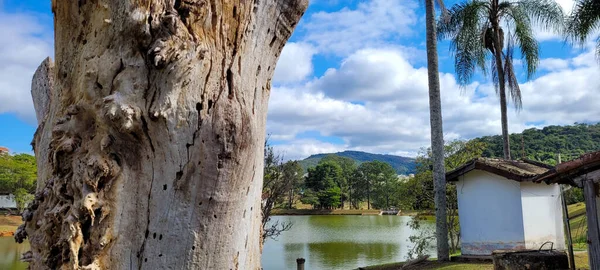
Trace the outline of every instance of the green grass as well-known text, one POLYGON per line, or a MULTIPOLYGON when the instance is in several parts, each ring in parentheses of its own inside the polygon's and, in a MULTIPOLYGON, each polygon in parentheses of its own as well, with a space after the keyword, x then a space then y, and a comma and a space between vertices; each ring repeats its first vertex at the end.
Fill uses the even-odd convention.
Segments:
MULTIPOLYGON (((493 269, 493 264, 489 263, 470 263, 448 262, 442 262, 431 260, 414 266, 409 269, 433 269, 456 270, 480 270, 493 269)), ((403 266, 404 262, 398 263, 392 263, 377 265, 361 268, 367 270, 394 270, 398 269, 403 266)))
POLYGON ((573 240, 575 250, 587 250, 587 246, 586 242, 587 238, 587 217, 585 214, 585 203, 575 203, 577 204, 568 205, 567 209, 568 208, 570 219, 571 236, 573 240))
POLYGON ((585 209, 585 204, 582 202, 574 204, 572 204, 567 206, 568 211, 571 218, 574 218, 585 214, 586 210, 585 209))

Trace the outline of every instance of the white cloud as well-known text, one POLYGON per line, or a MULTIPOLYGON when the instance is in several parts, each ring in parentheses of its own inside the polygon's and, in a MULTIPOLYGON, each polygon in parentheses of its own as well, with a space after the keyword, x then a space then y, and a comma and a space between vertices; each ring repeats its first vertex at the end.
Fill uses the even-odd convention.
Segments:
POLYGON ((415 12, 418 2, 411 0, 395 1, 385 0, 373 0, 359 3, 356 9, 344 8, 335 12, 318 12, 311 15, 301 27, 305 32, 304 41, 314 44, 319 52, 332 53, 338 55, 348 55, 357 49, 385 45, 386 41, 394 40, 414 34, 412 27, 417 23, 418 17, 415 12))
POLYGON ((569 67, 569 61, 564 59, 556 58, 546 58, 540 60, 539 67, 540 70, 557 71, 565 69, 569 67))
POLYGON ((285 160, 294 160, 303 159, 309 156, 314 154, 325 153, 333 153, 343 151, 347 148, 343 145, 328 143, 312 139, 300 139, 287 142, 288 143, 273 146, 275 151, 281 154, 285 160))
POLYGON ((274 83, 282 84, 300 82, 313 73, 312 58, 315 52, 311 45, 304 43, 289 42, 284 47, 276 67, 273 79, 274 83))
POLYGON ((3 37, 0 41, 0 81, 0 113, 14 113, 29 123, 36 124, 35 114, 30 92, 31 80, 34 72, 44 58, 52 55, 51 29, 43 26, 37 17, 23 14, 16 14, 4 13, 0 11, 0 35, 3 37))
MULTIPOLYGON (((339 69, 331 69, 322 76, 301 87, 289 88, 274 88, 269 109, 268 132, 287 142, 279 148, 286 149, 288 156, 304 158, 310 154, 345 149, 360 150, 379 153, 398 153, 414 156, 421 147, 429 145, 429 116, 427 78, 427 70, 410 65, 401 51, 392 49, 369 49, 359 51, 345 59, 339 69), (334 136, 342 139, 344 143, 338 144, 313 140, 297 139, 296 135, 308 131, 318 131, 323 136, 334 136), (358 100, 362 104, 352 104, 358 100)), ((600 121, 600 98, 595 93, 600 87, 600 83, 592 80, 600 71, 596 63, 579 60, 584 55, 567 60, 567 68, 561 63, 545 75, 521 85, 523 96, 523 110, 519 113, 509 107, 509 132, 519 132, 526 128, 536 127, 534 123, 546 125, 555 124, 571 124, 575 122, 600 121), (569 64, 575 66, 569 70, 569 64)), ((483 84, 476 82, 461 91, 452 74, 440 73, 445 140, 460 138, 467 139, 479 136, 500 134, 500 115, 499 102, 494 89, 489 83, 483 84)), ((543 62, 559 62, 547 60, 543 62)))

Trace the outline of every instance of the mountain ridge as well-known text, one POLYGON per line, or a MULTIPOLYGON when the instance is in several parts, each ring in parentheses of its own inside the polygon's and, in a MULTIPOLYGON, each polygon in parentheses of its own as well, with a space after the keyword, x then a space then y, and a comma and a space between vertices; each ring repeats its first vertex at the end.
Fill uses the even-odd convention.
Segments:
POLYGON ((375 160, 387 163, 393 167, 397 174, 413 174, 416 170, 416 164, 414 158, 400 156, 387 154, 377 154, 360 151, 349 150, 345 151, 332 153, 326 153, 314 154, 304 159, 299 161, 304 170, 308 168, 316 166, 322 158, 328 155, 336 155, 353 159, 358 165, 364 162, 376 161, 375 160))

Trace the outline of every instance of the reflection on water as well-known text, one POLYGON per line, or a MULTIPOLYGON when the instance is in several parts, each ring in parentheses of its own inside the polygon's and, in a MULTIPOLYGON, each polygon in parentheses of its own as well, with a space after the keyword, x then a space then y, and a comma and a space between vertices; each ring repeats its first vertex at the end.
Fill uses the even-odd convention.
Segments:
POLYGON ((28 242, 21 244, 15 243, 14 237, 0 237, 0 269, 5 270, 22 270, 27 268, 27 263, 24 263, 19 260, 23 253, 29 250, 29 246, 28 242))
MULTIPOLYGON (((306 259, 306 269, 354 269, 361 266, 400 261, 404 260, 411 245, 407 238, 415 232, 406 225, 410 218, 399 216, 277 216, 272 219, 294 223, 291 230, 282 234, 277 240, 267 239, 263 252, 262 263, 264 270, 295 269, 295 260, 301 257, 306 259)), ((426 226, 433 226, 433 224, 426 224, 426 226)), ((429 254, 434 255, 432 250, 429 254)))

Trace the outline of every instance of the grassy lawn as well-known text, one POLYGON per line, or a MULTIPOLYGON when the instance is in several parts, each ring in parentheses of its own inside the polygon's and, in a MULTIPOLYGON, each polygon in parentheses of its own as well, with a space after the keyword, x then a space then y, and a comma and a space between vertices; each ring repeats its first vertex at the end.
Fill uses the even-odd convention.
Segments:
MULTIPOLYGON (((489 264, 483 263, 470 263, 448 262, 440 262, 431 260, 413 266, 408 269, 433 269, 456 270, 463 270, 461 269, 470 270, 480 270, 493 269, 493 266, 490 262, 489 264)), ((403 266, 403 262, 399 263, 392 263, 372 266, 361 268, 359 269, 372 270, 392 270, 399 269, 403 266)))
POLYGON ((585 209, 585 204, 582 202, 574 204, 572 204, 567 206, 568 211, 571 218, 574 218, 585 214, 586 210, 585 209))

